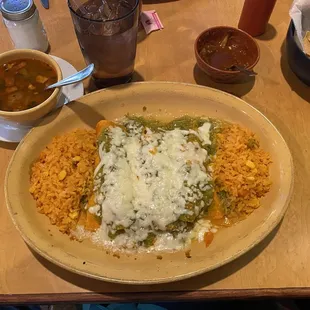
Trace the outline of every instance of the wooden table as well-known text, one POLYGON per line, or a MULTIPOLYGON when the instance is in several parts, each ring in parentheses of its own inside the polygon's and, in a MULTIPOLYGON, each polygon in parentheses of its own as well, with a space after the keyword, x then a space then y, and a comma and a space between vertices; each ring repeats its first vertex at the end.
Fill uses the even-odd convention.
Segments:
MULTIPOLYGON (((288 67, 284 42, 289 20, 288 11, 292 0, 279 0, 270 21, 267 33, 257 40, 261 50, 261 59, 256 68, 258 75, 255 82, 238 85, 222 85, 213 83, 196 68, 193 50, 194 40, 200 32, 209 27, 217 25, 229 25, 236 26, 243 2, 242 0, 144 0, 144 9, 156 9, 165 27, 162 31, 153 33, 147 37, 140 33, 137 55, 135 80, 156 81, 167 80, 201 84, 222 89, 241 97, 264 113, 276 126, 284 136, 293 154, 295 166, 295 189, 289 209, 280 227, 252 251, 226 266, 198 277, 182 282, 156 286, 130 286, 111 284, 89 279, 73 274, 53 265, 31 252, 13 226, 6 209, 3 191, 4 178, 7 166, 16 144, 0 143, 0 278, 0 303, 6 303, 42 302, 40 303, 71 301, 77 302, 96 301, 152 301, 220 298, 281 297, 293 297, 310 296, 310 270, 309 266, 310 248, 310 191, 308 187, 310 183, 310 163, 309 159, 310 143, 310 90, 295 77, 288 67)), ((85 65, 78 46, 67 6, 65 0, 51 0, 51 8, 46 10, 36 1, 51 44, 51 53, 69 61, 79 70, 85 65)), ((0 53, 12 48, 6 29, 0 24, 0 53)))

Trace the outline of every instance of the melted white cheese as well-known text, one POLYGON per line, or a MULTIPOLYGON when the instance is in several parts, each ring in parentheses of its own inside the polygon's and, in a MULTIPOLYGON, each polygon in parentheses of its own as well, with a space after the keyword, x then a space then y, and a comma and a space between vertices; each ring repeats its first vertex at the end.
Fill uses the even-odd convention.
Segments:
MULTIPOLYGON (((109 128, 110 146, 109 153, 104 150, 104 142, 100 145, 99 150, 100 162, 95 171, 95 196, 96 206, 92 212, 98 212, 97 205, 101 207, 102 221, 101 228, 97 231, 95 239, 98 243, 100 239, 112 243, 117 247, 124 247, 128 249, 136 247, 138 243, 146 239, 149 233, 160 230, 165 232, 166 226, 178 220, 179 216, 183 214, 199 214, 204 205, 200 204, 190 211, 185 206, 190 202, 194 202, 202 198, 201 190, 209 189, 208 183, 211 179, 210 174, 205 168, 204 163, 208 158, 207 151, 196 142, 187 142, 187 135, 193 131, 176 129, 169 131, 152 132, 149 128, 145 130, 140 126, 132 121, 127 121, 126 125, 130 132, 125 133, 120 127, 109 128), (125 233, 118 235, 113 241, 107 236, 109 232, 115 233, 119 226, 125 229, 125 233)), ((171 234, 165 233, 157 240, 158 248, 164 249, 164 239, 168 248, 178 248, 180 244, 184 244, 185 236, 180 236, 173 238, 171 234)), ((205 144, 210 144, 210 124, 206 122, 195 132, 205 144)))
POLYGON ((211 124, 209 122, 205 122, 202 126, 198 128, 198 133, 201 139, 202 140, 204 145, 209 144, 211 144, 210 137, 210 132, 211 124))
POLYGON ((97 214, 95 215, 99 214, 100 209, 101 209, 100 205, 96 205, 88 208, 88 212, 92 214, 97 214))

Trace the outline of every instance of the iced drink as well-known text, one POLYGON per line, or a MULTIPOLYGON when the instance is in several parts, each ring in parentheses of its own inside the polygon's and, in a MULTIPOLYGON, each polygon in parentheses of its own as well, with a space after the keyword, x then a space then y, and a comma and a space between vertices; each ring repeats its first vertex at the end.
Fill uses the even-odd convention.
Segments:
POLYGON ((94 63, 95 67, 93 77, 96 87, 101 88, 109 86, 128 82, 130 81, 134 70, 134 65, 136 52, 139 10, 139 0, 68 0, 68 3, 80 47, 87 64, 94 63))

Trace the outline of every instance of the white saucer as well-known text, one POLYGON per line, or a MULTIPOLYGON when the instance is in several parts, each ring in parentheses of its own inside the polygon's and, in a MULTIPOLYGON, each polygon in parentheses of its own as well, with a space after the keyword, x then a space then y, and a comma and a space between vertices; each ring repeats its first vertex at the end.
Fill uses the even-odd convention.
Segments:
MULTIPOLYGON (((23 125, 5 120, 0 118, 0 141, 16 143, 20 142, 24 136, 28 133, 33 126, 23 125)), ((62 89, 62 93, 58 102, 55 109, 60 107, 66 104, 71 101, 83 96, 84 90, 83 83, 77 83, 79 84, 64 86, 62 89)), ((77 70, 68 62, 56 56, 52 56, 56 61, 59 65, 62 70, 63 78, 67 77, 77 72, 77 70)))

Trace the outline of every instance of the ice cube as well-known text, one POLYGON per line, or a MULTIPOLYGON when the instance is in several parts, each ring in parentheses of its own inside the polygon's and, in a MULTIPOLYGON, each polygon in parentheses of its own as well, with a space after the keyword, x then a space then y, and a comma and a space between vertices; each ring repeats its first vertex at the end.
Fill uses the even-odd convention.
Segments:
POLYGON ((108 19, 109 19, 109 12, 107 12, 104 8, 104 6, 100 6, 98 9, 98 13, 100 17, 100 19, 104 21, 108 19))
POLYGON ((102 27, 104 27, 100 24, 96 24, 92 23, 88 28, 88 32, 93 35, 101 35, 102 33, 102 27))
POLYGON ((106 0, 95 0, 91 1, 88 1, 90 2, 85 5, 80 7, 83 8, 83 11, 81 10, 84 17, 88 19, 99 20, 106 20, 109 18, 110 12, 111 11, 108 4, 106 0))
POLYGON ((103 25, 102 34, 106 36, 111 36, 119 33, 120 29, 120 23, 118 22, 108 22, 103 25))
POLYGON ((85 18, 90 19, 103 21, 115 19, 120 18, 126 15, 133 7, 129 1, 135 1, 133 0, 92 0, 87 4, 81 8, 82 13, 85 18))

